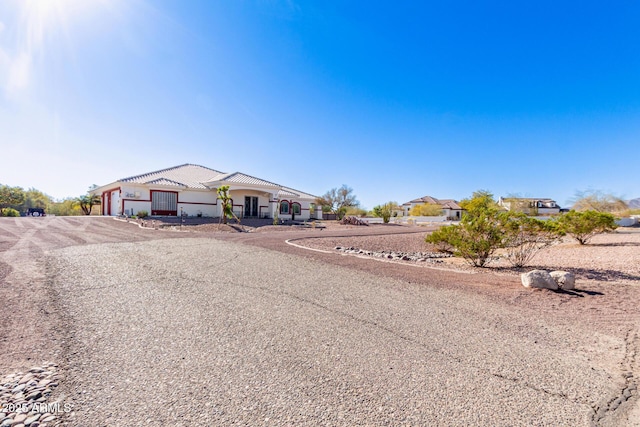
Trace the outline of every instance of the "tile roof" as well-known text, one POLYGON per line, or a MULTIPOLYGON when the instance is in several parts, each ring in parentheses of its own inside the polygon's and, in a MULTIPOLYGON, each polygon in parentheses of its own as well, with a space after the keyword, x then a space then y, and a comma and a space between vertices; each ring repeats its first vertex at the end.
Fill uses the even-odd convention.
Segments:
POLYGON ((164 178, 160 178, 158 179, 146 182, 146 184, 167 185, 179 186, 183 187, 186 186, 185 184, 175 181, 164 178))
POLYGON ((211 188, 204 184, 214 183, 258 185, 274 189, 279 189, 278 197, 296 197, 310 199, 315 199, 316 196, 286 187, 280 185, 269 181, 254 177, 240 172, 226 173, 198 165, 192 164, 185 164, 177 166, 117 180, 123 182, 152 185, 173 186, 200 189, 206 189, 211 188))
POLYGON ((503 197, 502 200, 508 201, 513 200, 532 201, 551 202, 555 202, 555 200, 554 199, 546 198, 538 198, 518 197, 503 197))
POLYGON ((316 199, 317 197, 313 195, 296 190, 290 188, 284 187, 282 187, 278 193, 278 198, 283 199, 294 197, 306 199, 316 199))
POLYGON ((212 180, 224 173, 198 165, 190 164, 181 165, 148 173, 121 179, 118 181, 142 184, 174 185, 183 186, 189 188, 206 189, 207 187, 201 183, 212 180))
POLYGON ((264 180, 239 172, 233 172, 235 173, 226 174, 220 177, 215 178, 215 179, 211 181, 218 181, 228 183, 245 184, 254 185, 258 185, 272 187, 281 187, 280 185, 264 180))
POLYGON ((412 200, 403 204, 403 206, 409 206, 412 204, 421 204, 425 203, 432 204, 436 204, 450 209, 459 210, 463 208, 455 200, 451 199, 437 199, 433 197, 429 196, 425 196, 420 198, 412 200))
POLYGON ((315 199, 318 197, 307 193, 305 193, 301 191, 286 187, 282 187, 282 191, 284 191, 294 195, 301 198, 311 199, 315 199))

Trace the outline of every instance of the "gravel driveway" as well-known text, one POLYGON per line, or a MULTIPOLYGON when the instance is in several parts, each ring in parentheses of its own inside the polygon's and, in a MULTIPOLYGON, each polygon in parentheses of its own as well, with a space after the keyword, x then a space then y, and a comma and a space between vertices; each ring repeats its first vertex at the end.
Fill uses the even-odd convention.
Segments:
MULTIPOLYGON (((635 425, 633 407, 637 402, 637 316, 614 327, 591 326, 558 312, 558 306, 582 305, 581 309, 567 308, 568 314, 590 310, 589 298, 571 298, 549 292, 513 291, 508 298, 499 297, 488 276, 446 272, 415 281, 411 273, 400 273, 405 266, 390 266, 379 272, 375 261, 324 254, 312 255, 284 244, 282 236, 205 236, 143 230, 102 220, 92 224, 98 237, 76 243, 43 245, 38 273, 52 334, 43 337, 37 359, 55 358, 65 376, 54 396, 74 409, 61 417, 66 425, 156 425, 350 425, 635 425), (525 302, 531 297, 557 309, 540 311, 525 302), (473 281, 485 283, 483 288, 466 287, 473 281)), ((6 249, 3 259, 17 263, 22 254, 6 249)))

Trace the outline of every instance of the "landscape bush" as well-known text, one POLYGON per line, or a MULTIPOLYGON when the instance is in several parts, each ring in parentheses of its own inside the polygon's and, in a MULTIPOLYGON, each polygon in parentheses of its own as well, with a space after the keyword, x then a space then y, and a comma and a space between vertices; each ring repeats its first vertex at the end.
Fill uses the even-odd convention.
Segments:
POLYGON ((483 267, 491 260, 498 249, 505 249, 505 257, 514 267, 521 267, 530 262, 537 252, 555 242, 563 232, 554 222, 543 221, 529 217, 526 214, 499 210, 490 192, 475 192, 473 198, 466 200, 467 212, 463 215, 459 224, 441 227, 426 237, 426 242, 436 245, 437 249, 463 258, 471 265, 478 267, 483 267))
POLYGON ((373 212, 374 216, 382 218, 384 223, 389 223, 390 219, 393 215, 395 209, 398 209, 398 202, 390 201, 382 205, 378 205, 373 208, 373 212))
POLYGON ((593 210, 589 210, 580 212, 573 210, 554 219, 556 227, 560 231, 573 237, 582 245, 586 244, 590 239, 596 235, 612 231, 616 229, 615 217, 611 214, 606 212, 598 212, 593 210))
POLYGON ((484 267, 496 250, 502 246, 504 232, 499 215, 499 211, 491 206, 479 205, 463 215, 460 225, 451 225, 442 227, 426 237, 426 241, 446 248, 451 247, 453 255, 462 257, 470 264, 477 267, 484 267))
POLYGON ((530 217, 522 212, 503 212, 499 214, 501 220, 503 236, 502 247, 505 248, 505 257, 510 264, 515 267, 522 267, 528 264, 539 251, 549 246, 558 240, 563 235, 554 222, 550 221, 545 221, 530 217))
POLYGON ((137 212, 137 217, 140 218, 145 218, 149 215, 148 212, 149 211, 143 210, 137 212))
POLYGON ((16 209, 10 208, 6 208, 2 210, 2 216, 7 217, 20 217, 20 213, 16 209))

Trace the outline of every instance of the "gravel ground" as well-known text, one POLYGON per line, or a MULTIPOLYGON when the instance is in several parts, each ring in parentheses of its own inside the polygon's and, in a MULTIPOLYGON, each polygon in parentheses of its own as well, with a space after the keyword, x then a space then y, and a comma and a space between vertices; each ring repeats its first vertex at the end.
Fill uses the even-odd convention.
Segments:
POLYGON ((593 364, 587 360, 596 356, 569 345, 585 340, 593 343, 594 349, 621 357, 619 342, 593 338, 588 331, 567 331, 539 319, 523 319, 519 313, 453 291, 436 291, 270 251, 207 239, 182 240, 76 247, 51 252, 48 262, 68 329, 68 383, 61 385, 74 409, 66 421, 71 425, 336 425, 423 425, 443 423, 450 425, 589 425, 598 406, 624 384, 610 379, 615 368, 602 359, 593 364))
MULTIPOLYGON (((529 291, 514 278, 485 271, 470 274, 305 250, 286 244, 283 240, 319 237, 378 240, 380 234, 422 230, 409 227, 356 227, 272 233, 181 233, 142 229, 105 218, 48 218, 44 221, 0 219, 0 296, 11 314, 0 317, 0 377, 49 361, 57 363, 63 379, 50 397, 72 412, 52 414, 66 425, 554 425, 640 426, 638 399, 640 314, 637 309, 640 292, 637 283, 587 280, 574 292, 529 291)), ((610 247, 631 247, 631 242, 610 247)))
MULTIPOLYGON (((616 232, 596 236, 586 245, 579 245, 573 238, 564 238, 561 243, 544 249, 538 253, 529 266, 525 267, 526 271, 538 268, 550 270, 564 270, 574 272, 579 280, 592 280, 613 282, 640 283, 640 228, 620 228, 616 232)), ((296 240, 297 244, 317 249, 334 251, 336 246, 353 247, 371 251, 426 252, 435 251, 434 246, 423 241, 427 232, 346 237, 316 238, 296 240)), ((444 264, 438 264, 439 268, 447 267, 455 270, 472 271, 487 270, 471 267, 460 258, 444 259, 444 264)), ((521 273, 522 269, 511 269, 506 260, 501 259, 487 264, 496 271, 516 275, 521 273)))

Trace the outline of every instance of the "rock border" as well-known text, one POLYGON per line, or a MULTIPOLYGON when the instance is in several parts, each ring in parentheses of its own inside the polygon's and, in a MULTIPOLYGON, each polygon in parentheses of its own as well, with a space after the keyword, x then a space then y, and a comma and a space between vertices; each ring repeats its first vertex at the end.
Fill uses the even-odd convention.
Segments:
POLYGON ((336 246, 334 250, 347 254, 361 255, 392 260, 401 261, 423 262, 440 263, 444 262, 439 258, 448 258, 453 256, 451 254, 431 252, 410 252, 388 251, 371 251, 353 247, 346 247, 336 246))
POLYGON ((46 363, 41 366, 34 367, 25 373, 21 372, 7 375, 0 381, 0 427, 46 427, 60 425, 59 414, 70 411, 70 407, 66 407, 60 401, 48 402, 48 398, 59 384, 60 377, 57 371, 58 364, 52 363, 46 363))

